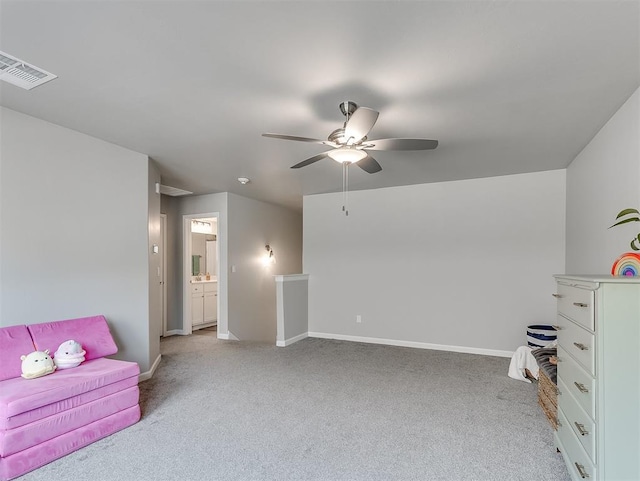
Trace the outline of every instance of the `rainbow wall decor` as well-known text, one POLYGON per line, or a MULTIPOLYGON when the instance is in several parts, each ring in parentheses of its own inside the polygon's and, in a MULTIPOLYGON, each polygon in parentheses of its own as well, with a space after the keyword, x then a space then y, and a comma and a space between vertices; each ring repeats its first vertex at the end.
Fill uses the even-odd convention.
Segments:
POLYGON ((615 276, 640 276, 640 254, 634 253, 625 253, 618 258, 614 263, 612 267, 611 274, 615 276))

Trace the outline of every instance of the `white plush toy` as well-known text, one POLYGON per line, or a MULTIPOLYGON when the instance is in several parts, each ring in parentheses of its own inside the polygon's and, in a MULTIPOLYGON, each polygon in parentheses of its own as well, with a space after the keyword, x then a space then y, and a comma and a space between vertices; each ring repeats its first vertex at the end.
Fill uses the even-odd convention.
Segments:
POLYGON ((22 370, 22 377, 26 379, 31 379, 43 376, 53 372, 57 369, 52 359, 49 355, 49 350, 43 351, 35 351, 27 355, 22 355, 21 358, 22 362, 21 366, 22 370))
POLYGON ((54 354, 54 362, 59 369, 64 369, 76 367, 85 360, 85 352, 77 341, 71 340, 67 340, 60 345, 58 349, 54 354))

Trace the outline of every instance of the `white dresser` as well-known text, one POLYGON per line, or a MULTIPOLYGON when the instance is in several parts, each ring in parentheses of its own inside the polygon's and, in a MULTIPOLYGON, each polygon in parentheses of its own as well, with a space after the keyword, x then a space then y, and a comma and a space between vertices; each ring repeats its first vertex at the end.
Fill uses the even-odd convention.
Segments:
POLYGON ((557 298, 558 360, 558 429, 555 435, 556 444, 564 459, 573 478, 605 481, 640 480, 640 277, 584 276, 557 275, 557 292, 553 295, 557 298))

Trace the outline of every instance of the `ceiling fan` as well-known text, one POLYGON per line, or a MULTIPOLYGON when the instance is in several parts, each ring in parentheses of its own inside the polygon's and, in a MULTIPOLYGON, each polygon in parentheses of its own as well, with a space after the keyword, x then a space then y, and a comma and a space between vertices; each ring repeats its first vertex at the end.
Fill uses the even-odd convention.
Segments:
POLYGON ((375 173, 381 171, 383 167, 366 151, 404 151, 427 150, 435 149, 438 145, 438 140, 396 138, 369 140, 367 136, 377 120, 379 112, 369 108, 358 106, 355 102, 346 101, 339 104, 340 110, 345 117, 344 125, 330 133, 327 140, 269 133, 261 134, 265 137, 287 140, 316 143, 332 147, 333 149, 314 156, 296 164, 291 167, 295 169, 307 166, 327 157, 346 165, 355 164, 368 173, 375 173))

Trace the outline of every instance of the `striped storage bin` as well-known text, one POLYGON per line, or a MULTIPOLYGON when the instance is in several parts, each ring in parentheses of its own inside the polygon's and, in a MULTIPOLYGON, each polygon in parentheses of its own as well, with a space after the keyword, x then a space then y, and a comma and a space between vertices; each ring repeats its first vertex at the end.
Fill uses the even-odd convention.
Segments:
POLYGON ((556 329, 550 325, 529 325, 527 328, 527 340, 528 346, 534 349, 539 348, 546 347, 557 339, 556 329))

